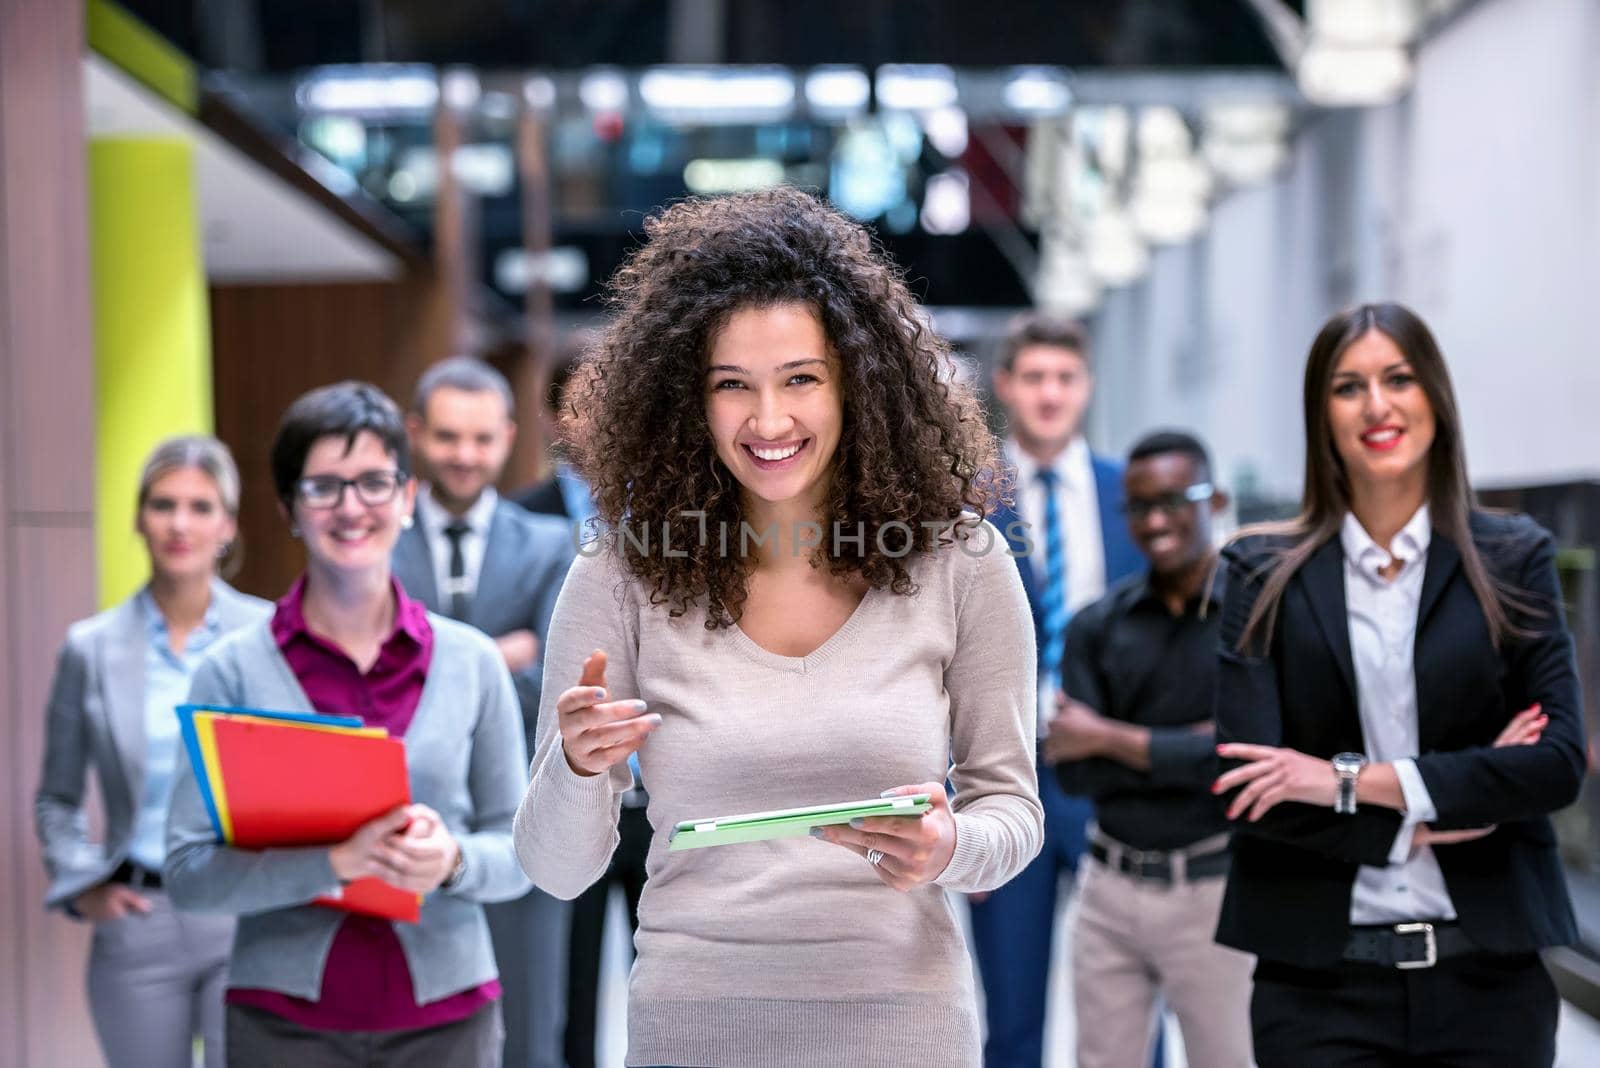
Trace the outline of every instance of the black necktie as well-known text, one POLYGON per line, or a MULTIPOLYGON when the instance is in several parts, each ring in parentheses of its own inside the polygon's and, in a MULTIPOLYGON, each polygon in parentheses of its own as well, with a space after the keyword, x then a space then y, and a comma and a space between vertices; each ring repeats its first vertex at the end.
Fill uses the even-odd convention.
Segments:
POLYGON ((455 619, 465 621, 468 613, 468 588, 462 544, 463 537, 472 531, 470 525, 463 520, 457 519, 446 526, 444 531, 451 544, 448 579, 445 592, 447 597, 448 615, 455 619))

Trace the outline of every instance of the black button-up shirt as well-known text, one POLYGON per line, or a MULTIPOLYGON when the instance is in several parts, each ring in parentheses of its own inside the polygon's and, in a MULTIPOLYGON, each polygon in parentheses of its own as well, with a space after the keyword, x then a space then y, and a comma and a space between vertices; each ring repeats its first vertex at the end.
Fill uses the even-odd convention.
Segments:
POLYGON ((1150 729, 1149 771, 1139 771, 1106 757, 1061 763, 1056 770, 1066 792, 1095 798, 1098 824, 1107 835, 1131 847, 1150 850, 1175 850, 1230 829, 1223 807, 1210 790, 1219 772, 1211 723, 1217 675, 1220 617, 1225 571, 1221 568, 1204 599, 1211 603, 1202 614, 1202 596, 1193 597, 1175 617, 1144 574, 1123 581, 1100 600, 1079 612, 1068 627, 1062 685, 1067 694, 1105 716, 1150 729))

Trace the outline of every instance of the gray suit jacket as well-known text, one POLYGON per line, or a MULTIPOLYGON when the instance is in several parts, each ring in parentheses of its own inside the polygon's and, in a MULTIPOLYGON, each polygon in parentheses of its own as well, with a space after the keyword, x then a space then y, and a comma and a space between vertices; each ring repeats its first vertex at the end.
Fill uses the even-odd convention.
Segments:
MULTIPOLYGON (((48 908, 62 907, 83 892, 103 882, 125 860, 143 784, 145 753, 145 668, 148 645, 145 626, 134 597, 97 615, 73 624, 60 651, 47 708, 46 742, 41 777, 34 799, 35 823, 50 880, 45 902, 48 908), (83 801, 86 773, 92 765, 100 785, 106 815, 104 844, 90 841, 83 801)), ((270 616, 271 603, 237 592, 219 579, 211 586, 220 630, 225 633, 270 616)))
MULTIPOLYGON (((512 675, 521 709, 528 753, 533 751, 543 672, 543 653, 557 596, 576 553, 571 529, 566 520, 532 513, 502 498, 493 513, 476 591, 471 601, 466 622, 494 638, 521 629, 531 629, 539 638, 540 654, 533 665, 512 675)), ((443 614, 444 608, 437 590, 429 545, 420 523, 403 532, 393 553, 392 570, 410 596, 423 602, 430 611, 443 614)))

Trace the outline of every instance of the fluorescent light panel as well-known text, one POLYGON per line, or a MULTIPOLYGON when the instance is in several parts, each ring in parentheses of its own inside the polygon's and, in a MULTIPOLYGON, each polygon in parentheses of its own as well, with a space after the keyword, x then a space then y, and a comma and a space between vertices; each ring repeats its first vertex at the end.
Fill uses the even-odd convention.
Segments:
POLYGON ((879 67, 877 74, 877 98, 881 106, 891 109, 914 111, 953 106, 959 97, 953 70, 949 66, 930 64, 901 64, 879 67))

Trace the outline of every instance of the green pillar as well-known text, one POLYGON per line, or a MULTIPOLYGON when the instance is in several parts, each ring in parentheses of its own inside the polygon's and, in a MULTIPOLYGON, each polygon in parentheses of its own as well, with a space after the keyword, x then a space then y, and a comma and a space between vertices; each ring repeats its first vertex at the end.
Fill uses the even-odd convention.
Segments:
POLYGON ((92 140, 89 149, 90 221, 96 381, 96 536, 100 604, 105 607, 126 598, 148 578, 147 556, 134 529, 138 478, 144 459, 157 441, 178 433, 212 433, 213 421, 209 317, 191 144, 176 138, 112 138, 92 140))

